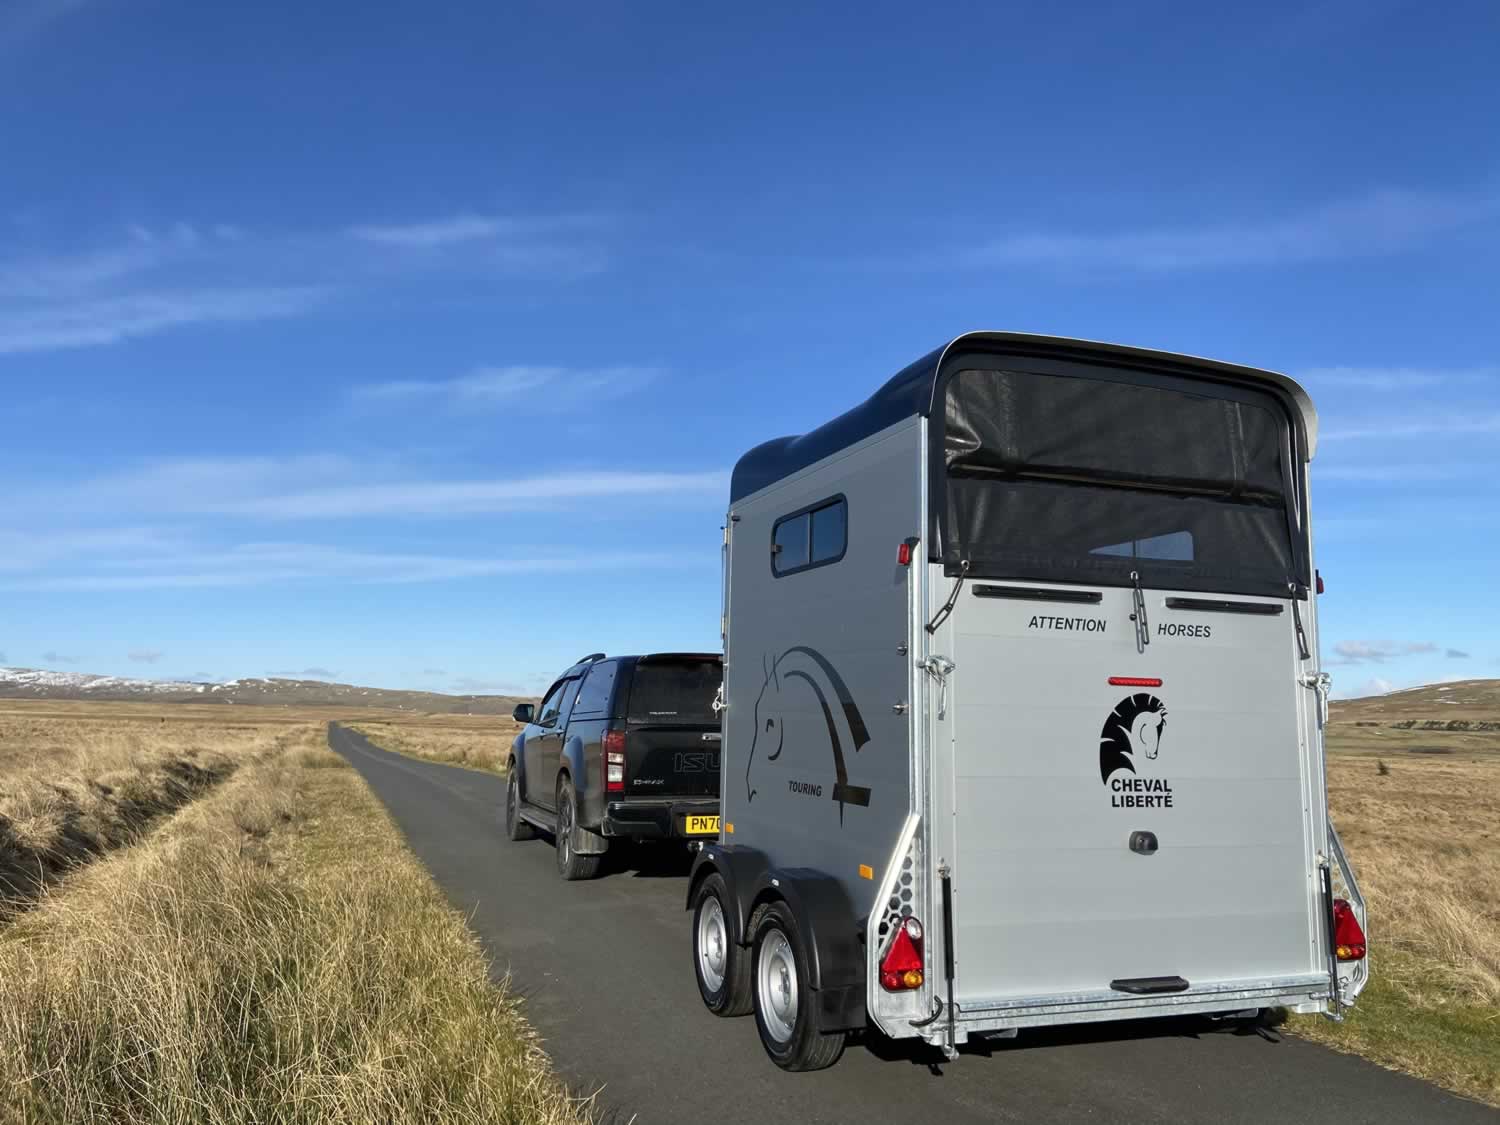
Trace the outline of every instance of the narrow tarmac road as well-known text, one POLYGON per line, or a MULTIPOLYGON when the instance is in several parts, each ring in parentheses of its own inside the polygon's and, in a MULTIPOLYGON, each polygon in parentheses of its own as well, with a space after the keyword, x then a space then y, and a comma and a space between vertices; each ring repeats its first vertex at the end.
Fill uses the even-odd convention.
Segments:
POLYGON ((499 824, 505 784, 500 776, 418 761, 379 749, 362 736, 331 723, 329 744, 356 767, 391 811, 413 849, 483 941, 500 975, 508 970, 561 1075, 577 1093, 598 1092, 602 1120, 650 1125, 749 1125, 753 1123, 996 1122, 1265 1123, 1500 1123, 1500 1113, 1412 1079, 1290 1037, 1276 1043, 1190 1021, 1145 1021, 1021 1035, 1017 1040, 967 1051, 953 1064, 883 1041, 851 1045, 835 1068, 813 1074, 785 1075, 763 1056, 751 1018, 719 1020, 703 1008, 691 973, 689 920, 684 909, 686 852, 653 848, 588 883, 565 883, 557 877, 550 840, 508 843, 499 824))

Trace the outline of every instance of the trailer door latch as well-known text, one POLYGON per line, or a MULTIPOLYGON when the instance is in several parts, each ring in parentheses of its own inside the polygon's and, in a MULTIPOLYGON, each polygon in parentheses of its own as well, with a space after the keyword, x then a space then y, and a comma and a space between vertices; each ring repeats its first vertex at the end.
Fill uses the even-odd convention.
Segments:
POLYGON ((946 657, 934 654, 919 662, 918 667, 934 678, 939 684, 939 695, 938 718, 944 719, 946 712, 947 676, 955 670, 956 666, 954 662, 946 657))

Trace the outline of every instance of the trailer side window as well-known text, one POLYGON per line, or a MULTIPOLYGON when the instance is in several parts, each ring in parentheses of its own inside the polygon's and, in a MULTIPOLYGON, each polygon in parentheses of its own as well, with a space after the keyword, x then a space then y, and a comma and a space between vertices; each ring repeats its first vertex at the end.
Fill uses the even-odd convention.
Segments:
POLYGON ((772 528, 772 570, 777 577, 837 562, 843 557, 847 548, 847 501, 841 495, 781 517, 772 528))

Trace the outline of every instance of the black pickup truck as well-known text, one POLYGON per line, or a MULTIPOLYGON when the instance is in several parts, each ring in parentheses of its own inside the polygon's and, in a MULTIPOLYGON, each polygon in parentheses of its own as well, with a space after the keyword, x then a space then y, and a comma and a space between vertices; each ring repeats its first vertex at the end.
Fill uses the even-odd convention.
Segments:
POLYGON ((718 654, 665 653, 641 656, 608 657, 592 653, 564 672, 548 690, 539 706, 519 704, 512 715, 526 726, 512 744, 504 818, 510 840, 528 839, 537 828, 554 836, 560 875, 569 880, 593 878, 612 839, 704 838, 719 835, 720 723, 713 704, 722 683, 722 660, 718 654))

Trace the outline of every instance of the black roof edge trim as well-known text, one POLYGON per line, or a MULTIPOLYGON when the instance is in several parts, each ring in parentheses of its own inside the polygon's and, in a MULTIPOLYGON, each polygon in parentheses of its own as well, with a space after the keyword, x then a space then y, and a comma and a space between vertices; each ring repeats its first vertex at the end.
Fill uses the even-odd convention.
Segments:
POLYGON ((1098 591, 1075 590, 987 584, 980 584, 972 587, 973 597, 994 598, 1080 604, 1099 604, 1102 600, 1102 593, 1098 591))

